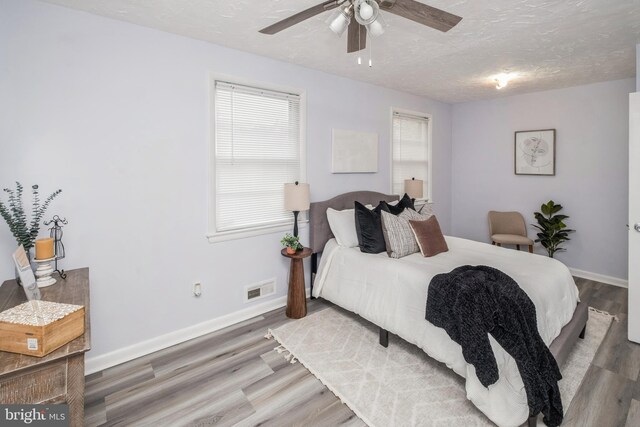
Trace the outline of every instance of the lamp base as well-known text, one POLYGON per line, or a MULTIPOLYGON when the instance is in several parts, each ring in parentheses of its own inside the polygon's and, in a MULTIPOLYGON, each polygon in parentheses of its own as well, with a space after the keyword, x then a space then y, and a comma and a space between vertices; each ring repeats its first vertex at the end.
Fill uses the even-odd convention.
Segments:
POLYGON ((294 217, 294 223, 293 236, 296 237, 298 236, 298 217, 299 211, 293 211, 294 217))

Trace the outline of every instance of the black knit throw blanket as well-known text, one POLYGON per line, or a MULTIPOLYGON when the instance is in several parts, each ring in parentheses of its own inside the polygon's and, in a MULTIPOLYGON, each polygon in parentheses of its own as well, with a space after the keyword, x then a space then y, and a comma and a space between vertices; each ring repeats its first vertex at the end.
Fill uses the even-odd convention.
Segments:
POLYGON ((466 266, 455 268, 449 273, 435 275, 429 286, 426 307, 426 319, 435 326, 443 328, 454 341, 461 345, 465 360, 474 366, 480 382, 486 387, 498 381, 499 372, 489 339, 488 333, 515 359, 525 387, 531 416, 543 412, 543 420, 547 426, 559 426, 564 418, 558 382, 562 377, 554 357, 540 336, 537 327, 535 306, 526 294, 511 277, 496 269, 486 266, 466 266))

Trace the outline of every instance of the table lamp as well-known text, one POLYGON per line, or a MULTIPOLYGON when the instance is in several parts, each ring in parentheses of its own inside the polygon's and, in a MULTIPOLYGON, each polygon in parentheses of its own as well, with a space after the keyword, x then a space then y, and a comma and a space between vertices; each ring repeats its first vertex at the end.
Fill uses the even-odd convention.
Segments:
POLYGON ((297 218, 300 211, 308 210, 310 207, 309 184, 296 182, 294 183, 286 183, 284 187, 284 200, 285 210, 292 211, 294 215, 294 224, 293 235, 297 237, 298 235, 298 229, 297 218))
POLYGON ((410 179, 404 180, 404 189, 406 194, 411 198, 414 203, 415 200, 423 197, 423 180, 417 180, 414 178, 410 179))

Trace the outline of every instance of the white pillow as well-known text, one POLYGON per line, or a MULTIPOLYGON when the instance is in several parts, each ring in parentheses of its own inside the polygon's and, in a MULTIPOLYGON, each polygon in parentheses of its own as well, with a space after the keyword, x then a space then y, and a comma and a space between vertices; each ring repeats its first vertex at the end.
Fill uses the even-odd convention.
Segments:
POLYGON ((358 242, 355 223, 355 213, 354 209, 348 209, 339 211, 328 207, 327 212, 327 218, 332 232, 337 242, 340 246, 351 247, 358 247, 358 242))

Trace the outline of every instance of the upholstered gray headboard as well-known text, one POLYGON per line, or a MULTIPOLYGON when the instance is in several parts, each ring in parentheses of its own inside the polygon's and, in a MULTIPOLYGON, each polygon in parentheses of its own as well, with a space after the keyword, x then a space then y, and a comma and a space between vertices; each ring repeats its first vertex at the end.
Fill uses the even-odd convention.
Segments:
POLYGON ((332 208, 337 210, 350 209, 354 208, 354 202, 357 201, 363 204, 370 204, 376 206, 379 202, 384 200, 388 202, 398 200, 400 196, 394 195, 387 195, 382 193, 369 191, 357 191, 342 194, 328 200, 311 203, 310 210, 310 246, 313 253, 318 253, 322 251, 327 241, 334 237, 329 226, 326 213, 327 208, 332 208))

